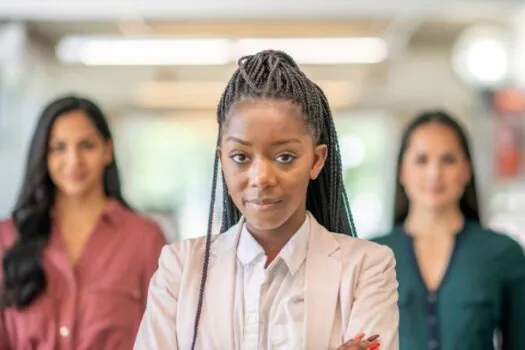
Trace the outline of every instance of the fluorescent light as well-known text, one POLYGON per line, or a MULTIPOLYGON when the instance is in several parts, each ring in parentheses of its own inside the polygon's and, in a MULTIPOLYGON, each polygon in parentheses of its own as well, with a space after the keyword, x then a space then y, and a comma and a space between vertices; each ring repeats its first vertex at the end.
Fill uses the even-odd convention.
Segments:
POLYGON ((510 69, 510 42, 508 33, 504 28, 489 26, 473 26, 463 31, 454 46, 452 57, 452 64, 456 74, 468 84, 478 87, 495 87, 500 86, 506 82, 509 77, 510 69))
POLYGON ((272 38, 245 38, 236 40, 223 38, 200 39, 160 39, 109 37, 65 37, 57 44, 56 53, 59 60, 64 63, 78 63, 88 65, 151 65, 224 65, 235 61, 242 56, 255 53, 267 49, 283 50, 288 53, 300 64, 369 64, 378 63, 386 59, 388 50, 385 41, 379 38, 272 38))
POLYGON ((285 51, 293 57, 297 62, 305 64, 363 64, 378 63, 384 60, 387 55, 387 46, 385 41, 379 38, 364 38, 285 38, 263 39, 256 38, 252 39, 239 39, 236 46, 236 51, 239 56, 253 54, 266 49, 273 49, 285 51))
POLYGON ((222 65, 230 62, 230 42, 225 39, 201 39, 197 40, 187 39, 140 39, 118 38, 80 38, 70 37, 60 41, 56 52, 59 59, 65 63, 81 63, 87 65, 178 65, 222 65))

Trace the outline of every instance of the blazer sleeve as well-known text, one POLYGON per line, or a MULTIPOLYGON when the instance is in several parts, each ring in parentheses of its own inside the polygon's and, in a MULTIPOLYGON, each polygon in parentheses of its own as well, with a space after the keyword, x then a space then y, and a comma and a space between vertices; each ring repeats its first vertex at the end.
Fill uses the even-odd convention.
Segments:
POLYGON ((158 267, 151 280, 148 293, 146 309, 141 322, 137 336, 135 341, 134 350, 165 350, 167 349, 178 350, 176 320, 177 312, 177 306, 179 295, 179 290, 183 269, 182 259, 176 245, 171 245, 163 247, 160 255, 158 267))
POLYGON ((525 256, 522 248, 518 243, 514 242, 501 256, 501 260, 503 261, 501 273, 503 277, 503 281, 502 306, 503 304, 501 329, 502 341, 502 350, 525 350, 525 342, 522 340, 525 333, 525 256))
POLYGON ((373 243, 373 245, 365 257, 357 280, 354 300, 351 308, 350 319, 345 334, 345 339, 350 339, 362 331, 368 336, 376 334, 380 335, 381 349, 388 350, 399 350, 399 338, 398 333, 399 321, 398 298, 398 284, 395 269, 395 260, 394 255, 390 248, 373 243))

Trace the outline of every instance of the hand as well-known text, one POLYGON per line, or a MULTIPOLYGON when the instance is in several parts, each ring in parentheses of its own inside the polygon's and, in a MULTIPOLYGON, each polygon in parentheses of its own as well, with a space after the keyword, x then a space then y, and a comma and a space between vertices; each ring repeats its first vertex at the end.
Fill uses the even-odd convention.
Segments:
POLYGON ((374 335, 365 339, 365 333, 360 333, 355 337, 341 345, 337 350, 379 350, 380 348, 379 335, 374 335))

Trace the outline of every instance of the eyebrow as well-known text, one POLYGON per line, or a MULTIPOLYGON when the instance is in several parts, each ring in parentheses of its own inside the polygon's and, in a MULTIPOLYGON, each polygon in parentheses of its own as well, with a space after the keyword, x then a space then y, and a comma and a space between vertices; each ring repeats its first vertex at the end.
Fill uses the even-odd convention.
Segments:
MULTIPOLYGON (((286 144, 293 143, 297 143, 302 144, 301 140, 294 138, 292 139, 285 139, 276 141, 271 144, 274 146, 284 145, 286 144)), ((229 137, 225 140, 227 141, 234 142, 247 146, 252 146, 252 143, 249 142, 235 137, 229 137)))

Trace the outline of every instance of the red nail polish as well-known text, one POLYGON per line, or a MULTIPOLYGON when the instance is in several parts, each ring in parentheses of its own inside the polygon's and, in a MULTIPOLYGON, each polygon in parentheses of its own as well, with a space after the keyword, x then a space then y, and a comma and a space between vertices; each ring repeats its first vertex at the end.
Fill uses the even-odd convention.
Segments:
POLYGON ((374 335, 368 338, 367 341, 372 342, 380 337, 379 336, 377 333, 376 335, 374 335))

